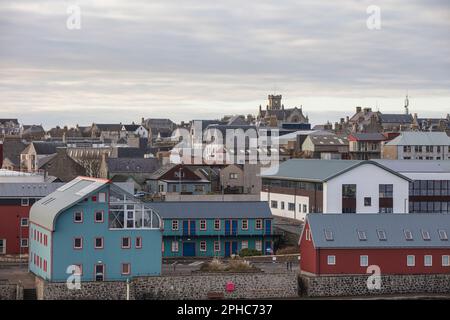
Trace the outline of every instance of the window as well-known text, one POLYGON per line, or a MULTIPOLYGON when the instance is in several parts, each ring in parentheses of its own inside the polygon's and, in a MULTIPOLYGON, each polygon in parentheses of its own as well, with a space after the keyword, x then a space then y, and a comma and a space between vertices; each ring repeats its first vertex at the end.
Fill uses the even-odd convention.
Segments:
POLYGON ((230 173, 229 175, 229 179, 238 179, 238 173, 230 173))
POLYGON ((44 235, 44 246, 47 246, 48 242, 48 239, 47 235, 44 235))
POLYGON ((408 267, 412 267, 415 266, 415 256, 413 255, 407 255, 407 265, 408 267))
POLYGON ((368 256, 366 255, 361 255, 360 258, 360 266, 363 267, 367 267, 368 265, 368 256))
POLYGON ((285 205, 284 201, 281 201, 281 209, 284 210, 285 209, 285 205))
POLYGON ((360 230, 357 231, 357 232, 359 240, 361 241, 365 241, 367 240, 367 236, 366 231, 360 230))
POLYGON ((241 249, 248 249, 248 242, 247 240, 243 240, 241 243, 241 249))
POLYGON ((425 267, 429 267, 432 266, 432 255, 425 255, 424 258, 424 265, 425 267))
POLYGON ((197 192, 203 192, 204 190, 204 186, 202 185, 195 185, 194 190, 197 192))
POLYGON ((303 213, 307 213, 307 205, 305 204, 303 204, 303 213))
POLYGON ((214 251, 216 252, 220 252, 220 242, 218 241, 214 241, 214 251))
POLYGON ((178 245, 178 241, 172 241, 171 246, 171 251, 174 252, 178 252, 179 248, 178 245))
POLYGON ((387 237, 386 236, 386 232, 383 230, 377 230, 377 234, 380 241, 386 241, 387 237))
POLYGON ((121 274, 124 275, 129 275, 131 272, 131 267, 130 263, 122 263, 121 274))
POLYGON ((142 238, 140 237, 136 237, 135 246, 135 247, 139 249, 142 248, 142 238))
POLYGON ((28 247, 28 238, 21 238, 20 241, 20 246, 21 248, 25 248, 28 247))
POLYGON ((275 208, 275 210, 278 206, 278 202, 273 200, 271 202, 271 208, 275 208))
POLYGON ((371 206, 371 197, 365 197, 364 200, 364 206, 371 206))
POLYGON ((200 241, 200 251, 202 252, 206 252, 207 250, 207 246, 206 241, 200 241))
POLYGON ((74 238, 73 248, 76 249, 82 249, 83 245, 82 238, 80 237, 76 237, 78 238, 74 238))
POLYGON ((327 264, 330 265, 335 265, 336 263, 336 257, 333 255, 328 255, 327 258, 327 264))
POLYGON ((82 223, 83 221, 83 213, 80 211, 76 212, 74 212, 74 222, 77 223, 82 223))
POLYGON ((379 187, 379 197, 382 198, 392 198, 393 196, 393 185, 391 184, 380 184, 379 187))
POLYGON ((423 240, 430 240, 430 235, 428 231, 427 230, 423 230, 422 228, 421 232, 423 240))
POLYGON ((172 220, 172 230, 176 231, 179 230, 179 221, 177 220, 172 220))
POLYGON ((288 203, 288 210, 291 211, 295 211, 295 204, 293 203, 288 203))
POLYGON ((216 219, 214 222, 214 230, 220 230, 221 228, 221 224, 219 219, 216 219))
POLYGON ((242 230, 248 230, 248 221, 249 220, 246 219, 242 220, 242 230))
POLYGON ((445 241, 449 240, 448 239, 448 236, 446 230, 440 229, 438 231, 440 240, 445 241))
POLYGON ((356 184, 343 184, 342 187, 342 196, 345 198, 356 198, 356 184))
POLYGON ((29 223, 29 222, 28 218, 21 218, 20 223, 21 227, 28 227, 29 223))
POLYGON ((27 198, 21 198, 21 206, 29 206, 29 199, 27 198))
POLYGON ((206 220, 200 220, 200 230, 205 230, 207 229, 206 224, 206 220))
POLYGON ((326 241, 331 241, 335 240, 333 238, 333 234, 332 230, 326 229, 324 231, 326 241))
POLYGON ((413 236, 411 231, 408 229, 404 229, 404 233, 405 237, 406 240, 411 241, 413 240, 413 236))
POLYGON ((255 224, 255 229, 259 229, 258 230, 262 229, 262 220, 260 219, 256 219, 255 224))
POLYGON ((103 216, 104 218, 104 214, 103 211, 99 211, 95 212, 95 222, 98 223, 102 223, 104 221, 103 216))
POLYGON ((107 202, 106 201, 106 193, 99 193, 98 197, 98 201, 101 203, 107 202))
POLYGON ((91 196, 92 202, 97 202, 97 196, 92 196, 92 198, 91 196))
POLYGON ((262 241, 260 240, 256 240, 255 243, 255 249, 258 251, 262 251, 262 241))
POLYGON ((442 255, 442 266, 448 266, 446 267, 450 266, 450 255, 442 255))
POLYGON ((121 247, 125 249, 127 249, 131 247, 131 243, 129 242, 131 242, 129 237, 123 237, 121 240, 121 247))
POLYGON ((102 237, 99 237, 95 238, 95 249, 103 249, 103 239, 102 237))

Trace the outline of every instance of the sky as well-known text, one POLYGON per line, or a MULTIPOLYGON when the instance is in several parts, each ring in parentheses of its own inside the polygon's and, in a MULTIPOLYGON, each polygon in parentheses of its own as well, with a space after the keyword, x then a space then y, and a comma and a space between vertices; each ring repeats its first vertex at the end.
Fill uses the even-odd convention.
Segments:
POLYGON ((231 114, 256 114, 260 105, 266 106, 268 94, 282 94, 285 107, 301 106, 313 124, 320 124, 353 114, 356 106, 371 107, 384 113, 402 113, 406 92, 410 97, 410 111, 422 117, 444 117, 450 110, 450 0, 388 0, 384 1, 348 0, 287 0, 279 1, 257 0, 126 0, 32 0, 10 1, 0 0, 0 118, 17 118, 25 124, 42 124, 47 128, 57 125, 140 122, 141 118, 170 118, 175 121, 198 119, 214 119, 231 114), (372 21, 374 11, 367 11, 373 4, 380 9, 380 28, 369 28, 366 20, 372 21), (79 29, 68 28, 68 22, 80 21, 79 29), (79 17, 70 8, 79 8, 79 17))

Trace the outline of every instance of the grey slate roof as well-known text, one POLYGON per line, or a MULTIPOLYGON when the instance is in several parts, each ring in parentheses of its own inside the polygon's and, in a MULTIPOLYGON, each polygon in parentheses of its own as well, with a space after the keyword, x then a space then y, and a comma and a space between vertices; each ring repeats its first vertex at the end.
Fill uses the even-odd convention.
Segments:
POLYGON ((33 205, 30 211, 30 221, 40 225, 52 231, 54 230, 54 223, 57 216, 64 210, 70 207, 104 186, 109 182, 105 179, 98 179, 82 177, 78 177, 70 182, 62 186, 58 189, 40 200, 33 205), (87 193, 82 195, 76 193, 84 189, 91 190, 87 193))
POLYGON ((21 139, 17 139, 5 138, 3 142, 3 159, 9 159, 12 163, 18 167, 20 164, 20 155, 21 153, 27 146, 21 139))
POLYGON ((409 124, 413 122, 413 117, 409 114, 386 114, 380 113, 379 116, 381 123, 392 123, 409 124))
POLYGON ((280 164, 277 172, 271 172, 271 169, 262 171, 261 176, 264 178, 275 178, 292 180, 296 180, 316 182, 325 182, 335 177, 361 165, 370 164, 377 166, 403 179, 410 181, 410 179, 372 160, 333 160, 311 159, 290 159, 280 164))
POLYGON ((58 142, 50 142, 38 141, 34 141, 36 142, 32 142, 37 154, 46 155, 48 155, 56 153, 57 151, 56 149, 59 147, 64 147, 66 143, 58 142))
POLYGON ((349 135, 352 136, 358 140, 363 141, 382 141, 386 139, 386 138, 383 134, 379 133, 353 133, 349 135))
POLYGON ((0 183, 0 198, 17 198, 26 197, 37 198, 44 197, 53 192, 58 188, 62 186, 65 183, 0 183))
POLYGON ((149 203, 149 206, 155 209, 160 214, 163 219, 204 218, 231 218, 270 218, 272 217, 268 202, 253 202, 255 201, 235 202, 228 201, 222 202, 212 201, 200 202, 194 201, 192 202, 159 202, 149 203))
POLYGON ((395 171, 405 173, 409 172, 438 173, 450 173, 450 161, 446 160, 429 160, 425 161, 421 160, 391 160, 377 159, 373 159, 373 160, 390 169, 395 171))
POLYGON ((311 229, 313 242, 315 248, 416 248, 429 247, 450 248, 450 240, 442 241, 439 237, 438 230, 445 230, 449 238, 450 236, 450 214, 408 214, 308 214, 305 221, 309 224, 311 229), (379 240, 376 230, 384 230, 386 237, 385 241, 379 240), (358 234, 357 230, 366 232, 367 240, 363 241, 359 240, 358 234), (325 237, 325 230, 331 230, 333 237, 333 241, 327 241, 325 237), (406 240, 404 230, 408 230, 412 232, 413 240, 406 240), (422 234, 422 230, 428 231, 430 235, 430 240, 423 240, 422 234))
POLYGON ((403 132, 398 136, 389 142, 385 144, 389 146, 398 145, 402 146, 405 145, 430 145, 428 146, 437 145, 446 145, 450 146, 450 137, 444 132, 403 132))
POLYGON ((311 134, 309 136, 313 144, 316 145, 322 146, 323 145, 340 146, 344 146, 349 144, 348 142, 348 138, 346 137, 340 137, 334 134, 327 132, 323 131, 319 131, 311 134))
POLYGON ((107 158, 108 170, 110 172, 118 172, 141 173, 151 173, 155 171, 160 168, 160 164, 157 158, 107 158))

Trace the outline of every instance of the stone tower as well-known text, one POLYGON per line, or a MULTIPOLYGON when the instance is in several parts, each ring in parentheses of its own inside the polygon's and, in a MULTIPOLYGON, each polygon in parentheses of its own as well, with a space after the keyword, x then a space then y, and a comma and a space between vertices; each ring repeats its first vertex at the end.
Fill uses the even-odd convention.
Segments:
POLYGON ((282 105, 281 104, 282 95, 269 95, 268 98, 269 103, 268 108, 268 110, 280 110, 282 105))

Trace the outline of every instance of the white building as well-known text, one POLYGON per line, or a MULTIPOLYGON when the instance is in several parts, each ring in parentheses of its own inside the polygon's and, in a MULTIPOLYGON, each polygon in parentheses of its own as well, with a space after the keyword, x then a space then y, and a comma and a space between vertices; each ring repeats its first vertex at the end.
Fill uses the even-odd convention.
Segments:
POLYGON ((261 200, 269 202, 272 214, 295 219, 304 220, 306 213, 408 213, 408 192, 410 179, 374 161, 344 160, 293 159, 281 163, 276 173, 262 173, 262 183, 261 200))

